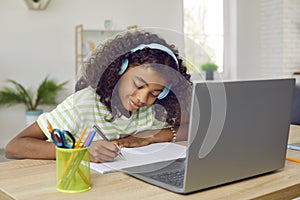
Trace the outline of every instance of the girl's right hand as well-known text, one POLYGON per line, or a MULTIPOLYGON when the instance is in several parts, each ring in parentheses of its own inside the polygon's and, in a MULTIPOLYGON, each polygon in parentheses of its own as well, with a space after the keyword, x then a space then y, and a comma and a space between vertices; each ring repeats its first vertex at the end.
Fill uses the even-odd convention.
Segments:
POLYGON ((106 162, 110 162, 114 160, 114 159, 118 154, 118 149, 116 145, 114 143, 102 140, 98 140, 100 141, 93 141, 90 147, 90 161, 93 162, 99 163, 106 162))

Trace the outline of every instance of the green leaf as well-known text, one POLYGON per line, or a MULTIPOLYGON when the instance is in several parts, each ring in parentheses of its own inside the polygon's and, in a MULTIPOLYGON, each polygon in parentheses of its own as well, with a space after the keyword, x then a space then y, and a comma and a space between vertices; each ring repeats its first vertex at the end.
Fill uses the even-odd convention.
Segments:
POLYGON ((35 103, 35 107, 36 107, 43 104, 46 105, 53 105, 57 104, 56 98, 59 91, 61 91, 67 83, 67 81, 59 84, 57 84, 55 80, 48 80, 48 77, 46 77, 43 82, 39 85, 37 92, 37 97, 35 103))
POLYGON ((46 105, 53 105, 57 104, 56 99, 58 92, 61 91, 68 82, 66 81, 62 83, 58 84, 55 80, 48 80, 47 76, 39 86, 35 95, 34 92, 30 89, 26 89, 19 83, 13 80, 8 80, 6 81, 14 86, 12 87, 5 87, 1 90, 0 91, 0 107, 6 106, 7 107, 16 105, 21 104, 25 105, 27 110, 33 110, 37 109, 38 106, 43 104, 46 105))

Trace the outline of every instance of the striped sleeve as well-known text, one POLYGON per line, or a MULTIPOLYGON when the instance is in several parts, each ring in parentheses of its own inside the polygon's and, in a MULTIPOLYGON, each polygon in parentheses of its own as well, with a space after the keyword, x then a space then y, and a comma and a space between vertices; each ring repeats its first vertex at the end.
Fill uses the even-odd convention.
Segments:
POLYGON ((37 121, 38 124, 44 133, 47 137, 49 140, 51 137, 49 131, 48 133, 47 124, 47 120, 50 122, 53 128, 57 128, 63 130, 67 130, 74 134, 74 137, 82 129, 85 119, 82 119, 82 107, 84 107, 84 104, 90 103, 85 100, 90 97, 91 92, 87 89, 73 94, 67 98, 53 110, 51 112, 47 112, 40 115, 37 121))
POLYGON ((72 133, 74 133, 77 129, 76 125, 78 122, 77 112, 75 107, 74 106, 73 95, 64 100, 61 104, 59 104, 53 111, 44 113, 38 118, 37 122, 40 127, 49 140, 51 138, 50 134, 47 129, 47 120, 50 122, 53 128, 57 128, 63 130, 68 130, 72 133))

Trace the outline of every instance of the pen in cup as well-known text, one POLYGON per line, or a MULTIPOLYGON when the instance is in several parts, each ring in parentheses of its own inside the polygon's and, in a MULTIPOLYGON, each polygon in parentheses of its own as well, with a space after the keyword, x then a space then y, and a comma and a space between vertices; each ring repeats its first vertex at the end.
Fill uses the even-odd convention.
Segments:
MULTIPOLYGON (((106 141, 110 141, 102 132, 98 126, 96 125, 93 126, 98 134, 106 141)), ((124 155, 122 154, 121 150, 117 145, 118 151, 118 155, 124 159, 124 155)))
POLYGON ((90 132, 83 145, 85 147, 89 147, 91 144, 94 137, 96 133, 96 131, 94 130, 90 132))

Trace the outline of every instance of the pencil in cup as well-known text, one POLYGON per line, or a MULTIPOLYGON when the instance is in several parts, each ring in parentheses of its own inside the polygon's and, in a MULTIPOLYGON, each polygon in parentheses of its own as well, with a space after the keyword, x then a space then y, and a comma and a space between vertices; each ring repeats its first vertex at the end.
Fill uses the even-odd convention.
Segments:
POLYGON ((86 191, 90 189, 90 168, 89 164, 90 160, 90 156, 88 148, 71 149, 61 148, 56 147, 57 156, 57 160, 56 164, 57 170, 56 174, 57 178, 57 190, 62 192, 73 193, 81 192, 86 191), (64 161, 69 160, 66 162, 64 161))
MULTIPOLYGON (((69 187, 70 181, 74 175, 76 171, 76 169, 83 180, 84 180, 86 184, 90 184, 89 179, 86 178, 82 172, 80 168, 78 168, 84 156, 84 154, 81 154, 77 155, 81 150, 78 152, 73 152, 70 156, 67 163, 65 163, 65 167, 59 180, 58 186, 65 189, 69 187)), ((82 145, 81 148, 82 149, 89 147, 96 133, 96 131, 92 130, 94 131, 91 131, 86 139, 82 145)), ((87 156, 90 157, 90 156, 89 152, 87 156)), ((81 138, 78 140, 81 140, 82 136, 81 138)), ((56 151, 60 153, 62 152, 56 151)), ((85 132, 85 131, 86 130, 82 131, 85 132)), ((89 149, 86 150, 89 151, 89 149)), ((89 163, 89 158, 88 161, 89 163)))
MULTIPOLYGON (((86 184, 90 184, 90 182, 80 168, 77 167, 77 171, 80 176, 85 182, 86 184)), ((64 166, 67 166, 67 162, 65 158, 65 157, 61 151, 57 151, 59 155, 59 159, 60 157, 62 161, 64 166)))
MULTIPOLYGON (((63 153, 69 149, 62 149, 58 147, 56 147, 56 155, 57 163, 56 161, 57 179, 57 189, 62 192, 69 192, 71 193, 76 192, 80 192, 85 191, 90 189, 90 173, 89 162, 90 157, 89 153, 84 157, 86 153, 85 149, 81 149, 78 151, 85 151, 85 153, 81 153, 75 161, 74 158, 74 152, 72 153, 67 162, 65 156, 69 154, 63 153), (78 172, 78 173, 85 184, 79 184, 80 187, 74 188, 69 188, 69 190, 66 190, 68 187, 70 183, 76 172, 78 172), (78 167, 84 158, 86 164, 87 162, 88 164, 87 168, 78 167), (63 170, 62 175, 61 177, 61 172, 63 167, 64 167, 64 172, 63 170)), ((86 131, 86 127, 84 127, 77 142, 75 144, 75 148, 78 148, 81 142, 82 138, 86 131)), ((47 120, 47 124, 48 124, 47 128, 50 134, 52 134, 53 128, 49 120, 47 120)), ((68 150, 72 151, 71 149, 68 150)))

